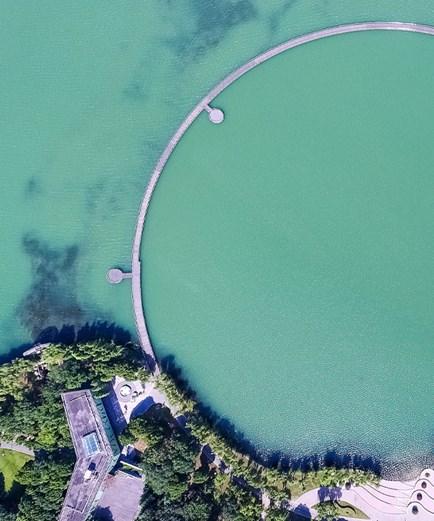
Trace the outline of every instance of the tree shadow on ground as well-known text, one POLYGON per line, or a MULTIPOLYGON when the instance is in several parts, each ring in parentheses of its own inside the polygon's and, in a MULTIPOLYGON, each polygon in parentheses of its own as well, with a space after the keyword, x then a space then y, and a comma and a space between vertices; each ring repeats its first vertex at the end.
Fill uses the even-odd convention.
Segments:
POLYGON ((109 507, 97 507, 94 513, 91 518, 91 521, 114 521, 113 515, 109 507))
POLYGON ((342 489, 339 487, 331 487, 321 486, 318 491, 318 496, 319 500, 321 503, 327 501, 336 501, 342 497, 342 489))
POLYGON ((304 504, 299 504, 290 514, 288 520, 291 521, 300 521, 308 519, 312 519, 311 513, 309 508, 308 506, 304 504))

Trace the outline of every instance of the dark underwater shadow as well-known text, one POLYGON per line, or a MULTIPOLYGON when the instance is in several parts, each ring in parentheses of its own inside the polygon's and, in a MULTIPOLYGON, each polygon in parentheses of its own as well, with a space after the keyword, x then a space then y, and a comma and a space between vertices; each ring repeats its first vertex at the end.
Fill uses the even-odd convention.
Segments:
POLYGON ((21 344, 20 346, 10 349, 6 354, 0 355, 0 364, 8 363, 9 362, 17 358, 21 357, 23 353, 33 345, 32 343, 24 343, 26 344, 21 344))
POLYGON ((117 344, 124 345, 133 340, 129 331, 113 322, 105 321, 96 321, 92 322, 88 322, 79 327, 67 323, 60 328, 53 326, 46 328, 37 335, 32 343, 26 343, 14 348, 4 355, 0 356, 0 364, 8 362, 16 358, 21 357, 24 352, 35 344, 54 343, 60 343, 66 345, 89 342, 100 340, 108 342, 112 341, 117 344))
POLYGON ((88 322, 78 328, 73 325, 64 325, 59 329, 55 327, 45 328, 36 338, 35 343, 61 343, 67 345, 74 343, 81 343, 99 340, 103 340, 108 342, 112 341, 118 344, 125 344, 131 341, 131 335, 129 331, 117 325, 113 322, 103 321, 95 321, 90 323, 88 322))

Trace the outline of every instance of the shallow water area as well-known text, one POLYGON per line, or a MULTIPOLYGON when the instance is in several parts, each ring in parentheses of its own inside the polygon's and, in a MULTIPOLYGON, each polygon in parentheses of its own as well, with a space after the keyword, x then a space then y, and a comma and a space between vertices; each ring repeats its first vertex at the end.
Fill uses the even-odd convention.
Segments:
POLYGON ((288 51, 251 71, 223 92, 212 104, 225 110, 225 121, 219 126, 210 124, 205 113, 191 126, 171 157, 155 191, 144 233, 143 264, 144 305, 153 343, 160 356, 174 354, 198 395, 264 452, 282 452, 295 458, 330 453, 376 457, 389 475, 408 473, 432 460, 432 390, 434 281, 432 274, 434 215, 433 138, 434 38, 421 35, 381 31, 328 38, 288 51))

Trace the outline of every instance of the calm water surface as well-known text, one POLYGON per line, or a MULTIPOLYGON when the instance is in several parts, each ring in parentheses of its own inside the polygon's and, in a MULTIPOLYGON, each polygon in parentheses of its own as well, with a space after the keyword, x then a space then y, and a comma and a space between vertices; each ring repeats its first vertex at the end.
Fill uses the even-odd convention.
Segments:
MULTIPOLYGON (((0 5, 0 57, 3 73, 0 78, 1 156, 0 225, 1 250, 0 261, 0 354, 6 354, 19 345, 32 341, 46 328, 70 325, 76 328, 96 320, 113 322, 134 333, 129 286, 109 287, 104 279, 107 268, 115 264, 129 268, 131 242, 139 203, 153 165, 175 128, 198 99, 228 72, 252 56, 292 36, 339 23, 390 19, 434 23, 431 0, 422 0, 411 4, 405 0, 350 2, 344 0, 303 2, 280 0, 258 1, 198 0, 109 2, 77 0, 73 3, 44 0, 37 3, 6 0, 0 5)), ((206 366, 211 381, 220 381, 216 393, 204 385, 194 360, 198 347, 193 336, 188 356, 182 361, 184 336, 166 332, 178 342, 163 338, 158 308, 154 310, 152 328, 161 354, 173 353, 208 403, 231 418, 256 441, 275 447, 276 437, 263 432, 265 422, 258 421, 255 433, 251 422, 235 410, 223 409, 220 392, 229 385, 213 372, 225 351, 209 352, 214 341, 201 352, 209 351, 206 366)), ((257 319, 257 334, 249 327, 243 343, 233 334, 233 353, 242 353, 251 340, 266 331, 257 319)), ((208 330, 230 312, 232 297, 209 318, 208 330)), ((237 198, 239 207, 246 205, 256 188, 244 182, 237 198)), ((298 453, 311 451, 305 429, 299 433, 295 428, 298 453)), ((228 188, 227 201, 218 211, 231 222, 234 192, 228 188)), ((426 452, 426 437, 416 428, 409 437, 426 452)), ((258 233, 258 249, 251 261, 257 263, 268 244, 258 233)), ((276 315, 276 328, 269 330, 269 345, 278 343, 280 320, 276 315)), ((294 405, 284 404, 278 414, 294 418, 294 405)), ((240 380, 245 378, 238 362, 229 365, 240 380)), ((283 314, 288 312, 287 281, 282 283, 282 297, 286 298, 283 314)), ((220 146, 232 131, 230 112, 220 146)), ((415 418, 412 425, 433 423, 426 409, 424 423, 415 418)), ((253 294, 255 306, 261 306, 265 296, 253 294)), ((324 396, 328 391, 328 372, 324 368, 324 396)), ((263 416, 265 410, 260 406, 248 413, 263 416)), ((380 455, 389 454, 382 443, 377 447, 380 455)), ((206 276, 207 294, 215 291, 206 276)), ((260 364, 273 364, 271 357, 263 357, 260 364)), ((249 282, 250 267, 246 264, 245 284, 249 282)), ((292 349, 292 365, 300 354, 292 349)), ((214 301, 212 297, 203 304, 210 309, 214 301)), ((267 403, 267 407, 277 411, 280 405, 267 403)), ((263 394, 254 388, 259 405, 263 394)), ((361 449, 359 435, 353 446, 361 449)), ((249 394, 249 377, 243 392, 249 394)), ((406 386, 410 381, 404 373, 402 379, 406 386)), ((392 445, 402 451, 402 441, 392 445)), ((272 187, 263 187, 272 198, 272 187)), ((264 212, 268 214, 269 204, 263 204, 264 212)), ((150 271, 156 257, 150 256, 150 271)), ((411 371, 417 370, 412 359, 411 371)), ((333 433, 323 439, 333 440, 333 433)), ((394 428, 389 436, 395 440, 394 428)), ((275 291, 268 298, 277 298, 275 291)), ((152 286, 146 298, 151 298, 152 286)))
POLYGON ((211 125, 204 114, 195 122, 170 159, 152 203, 144 236, 144 294, 151 335, 159 355, 174 354, 201 397, 260 447, 303 457, 306 453, 323 455, 329 450, 378 456, 391 468, 423 460, 431 452, 433 439, 434 281, 434 175, 434 99, 434 38, 404 33, 379 32, 340 36, 306 45, 272 59, 229 87, 214 103, 225 110, 227 120, 220 126, 211 125))

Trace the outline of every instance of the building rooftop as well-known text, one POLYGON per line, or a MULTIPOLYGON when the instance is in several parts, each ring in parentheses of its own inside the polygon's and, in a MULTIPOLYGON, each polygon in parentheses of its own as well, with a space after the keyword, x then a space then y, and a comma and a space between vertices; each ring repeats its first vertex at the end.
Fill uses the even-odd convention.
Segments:
POLYGON ((70 481, 60 516, 58 521, 84 521, 93 507, 100 494, 101 487, 108 473, 112 468, 118 457, 119 451, 109 424, 101 405, 96 402, 89 390, 81 390, 61 394, 77 459, 70 481))
POLYGON ((124 472, 120 471, 114 476, 109 475, 104 484, 104 491, 102 496, 98 503, 96 511, 100 519, 110 521, 134 521, 139 513, 140 507, 140 500, 143 493, 144 483, 140 477, 134 476, 124 472))

